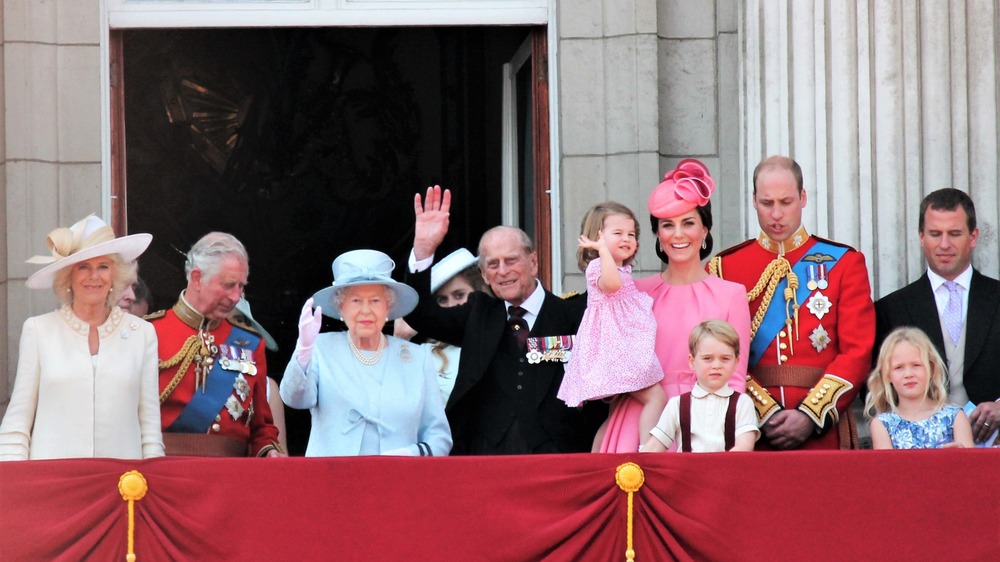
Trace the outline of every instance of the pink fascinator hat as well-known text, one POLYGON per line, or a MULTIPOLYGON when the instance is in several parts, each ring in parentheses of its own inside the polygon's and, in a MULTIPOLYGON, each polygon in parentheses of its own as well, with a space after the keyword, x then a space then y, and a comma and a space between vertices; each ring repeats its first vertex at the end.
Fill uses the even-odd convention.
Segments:
POLYGON ((650 214, 658 218, 669 218, 678 216, 698 207, 706 205, 715 189, 715 184, 706 166, 698 160, 689 158, 679 162, 675 169, 666 173, 663 181, 654 189, 649 198, 648 205, 650 214))

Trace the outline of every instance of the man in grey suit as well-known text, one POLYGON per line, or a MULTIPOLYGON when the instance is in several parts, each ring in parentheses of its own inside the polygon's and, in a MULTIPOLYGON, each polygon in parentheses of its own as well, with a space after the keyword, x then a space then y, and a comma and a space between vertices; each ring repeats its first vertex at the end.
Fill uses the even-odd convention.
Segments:
POLYGON ((974 204, 966 192, 946 187, 928 194, 920 204, 919 231, 921 245, 928 267, 927 272, 916 281, 876 301, 876 355, 888 333, 900 326, 916 326, 926 333, 948 365, 949 401, 963 407, 970 400, 976 407, 969 417, 976 442, 982 442, 995 431, 1000 420, 1000 345, 1000 282, 977 271, 971 266, 971 256, 979 235, 974 204))

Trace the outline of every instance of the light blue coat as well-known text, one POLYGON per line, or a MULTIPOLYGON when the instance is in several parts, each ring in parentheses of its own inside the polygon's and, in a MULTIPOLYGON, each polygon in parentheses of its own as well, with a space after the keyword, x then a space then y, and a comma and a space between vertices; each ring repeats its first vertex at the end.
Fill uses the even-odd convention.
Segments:
POLYGON ((369 367, 356 360, 349 347, 346 332, 321 333, 317 338, 307 370, 303 371, 294 354, 285 371, 280 387, 281 399, 290 407, 311 410, 312 426, 305 456, 355 456, 361 454, 363 445, 372 454, 420 455, 419 442, 427 443, 433 456, 447 456, 451 449, 452 439, 437 379, 436 362, 427 348, 390 336, 381 361, 369 367))

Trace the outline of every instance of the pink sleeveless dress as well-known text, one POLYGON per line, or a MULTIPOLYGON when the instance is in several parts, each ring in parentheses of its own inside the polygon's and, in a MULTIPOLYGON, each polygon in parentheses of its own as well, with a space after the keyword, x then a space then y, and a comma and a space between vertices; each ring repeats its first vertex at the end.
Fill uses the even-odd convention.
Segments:
POLYGON ((638 291, 632 279, 630 266, 618 267, 621 283, 619 290, 609 294, 600 290, 597 285, 601 270, 600 259, 593 259, 586 269, 588 303, 573 344, 573 350, 557 396, 571 407, 579 406, 583 402, 643 389, 659 382, 664 375, 654 351, 656 324, 652 314, 652 298, 638 291))

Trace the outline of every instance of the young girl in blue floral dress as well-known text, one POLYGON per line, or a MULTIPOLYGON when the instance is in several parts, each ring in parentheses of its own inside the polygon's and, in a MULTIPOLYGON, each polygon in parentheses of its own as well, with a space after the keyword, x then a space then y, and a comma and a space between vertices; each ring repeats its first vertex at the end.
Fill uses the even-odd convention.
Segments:
POLYGON ((953 447, 973 447, 973 440, 970 422, 960 407, 946 404, 947 396, 944 362, 924 332, 917 328, 903 327, 892 331, 881 346, 876 368, 868 379, 869 394, 865 406, 865 415, 871 419, 870 426, 873 449, 907 449, 953 447))

